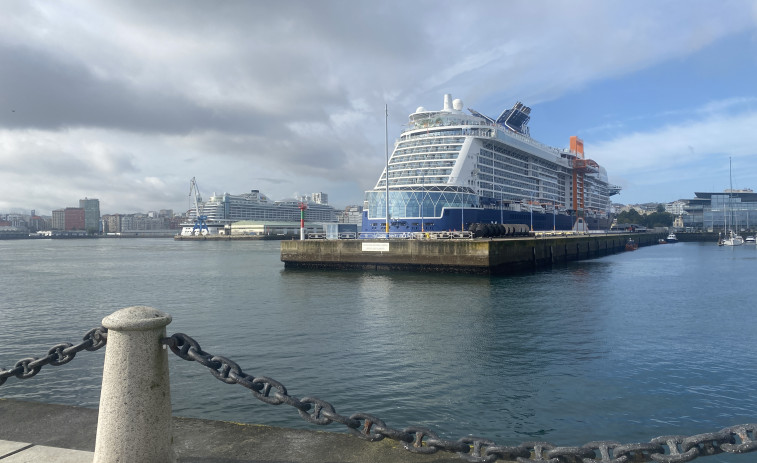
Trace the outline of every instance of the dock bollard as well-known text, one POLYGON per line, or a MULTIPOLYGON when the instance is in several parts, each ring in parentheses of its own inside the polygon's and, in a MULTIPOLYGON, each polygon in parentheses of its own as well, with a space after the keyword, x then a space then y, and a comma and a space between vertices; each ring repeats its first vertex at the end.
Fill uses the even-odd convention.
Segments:
POLYGON ((171 316, 150 307, 134 306, 119 310, 103 319, 102 324, 108 330, 94 458, 94 463, 117 462, 163 463, 176 461, 172 445, 171 403, 167 353, 160 341, 165 335, 167 326, 171 321, 171 316))

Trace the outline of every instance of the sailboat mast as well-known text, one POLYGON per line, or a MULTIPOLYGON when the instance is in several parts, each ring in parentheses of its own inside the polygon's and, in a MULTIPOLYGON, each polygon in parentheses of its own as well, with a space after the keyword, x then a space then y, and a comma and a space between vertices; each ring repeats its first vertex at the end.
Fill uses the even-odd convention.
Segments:
POLYGON ((388 104, 385 104, 385 147, 386 163, 385 186, 386 218, 385 229, 388 239, 389 227, 389 165, 388 142, 388 104))
POLYGON ((732 197, 732 193, 733 189, 732 184, 732 159, 733 158, 729 157, 729 188, 728 203, 729 213, 731 216, 731 226, 733 226, 733 218, 732 197))

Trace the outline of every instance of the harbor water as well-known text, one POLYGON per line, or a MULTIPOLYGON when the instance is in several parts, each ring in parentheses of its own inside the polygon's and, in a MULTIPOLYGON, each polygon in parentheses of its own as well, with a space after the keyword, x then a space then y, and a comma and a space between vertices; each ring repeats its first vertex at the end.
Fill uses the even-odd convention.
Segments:
MULTIPOLYGON (((285 385, 290 395, 317 397, 333 404, 339 414, 369 413, 383 419, 390 427, 424 426, 451 440, 472 434, 505 445, 538 440, 563 445, 582 445, 591 441, 645 442, 660 435, 710 433, 732 425, 757 422, 757 318, 755 312, 757 301, 757 250, 755 246, 719 247, 714 243, 680 243, 660 245, 515 276, 479 276, 393 272, 286 271, 279 259, 279 242, 236 241, 190 242, 167 239, 0 240, 2 288, 0 299, 0 366, 10 368, 21 358, 43 355, 60 342, 77 342, 111 312, 132 305, 149 305, 174 316, 167 333, 183 332, 195 338, 206 352, 231 358, 250 375, 270 377, 285 385)), ((217 381, 203 366, 170 355, 173 413, 181 416, 338 432, 345 431, 342 425, 317 426, 303 421, 293 407, 262 404, 246 388, 217 381)), ((10 378, 0 389, 0 397, 97 408, 105 348, 95 352, 81 352, 71 363, 58 367, 48 366, 32 379, 10 378)), ((713 462, 746 462, 752 456, 723 454, 704 459, 713 462)))

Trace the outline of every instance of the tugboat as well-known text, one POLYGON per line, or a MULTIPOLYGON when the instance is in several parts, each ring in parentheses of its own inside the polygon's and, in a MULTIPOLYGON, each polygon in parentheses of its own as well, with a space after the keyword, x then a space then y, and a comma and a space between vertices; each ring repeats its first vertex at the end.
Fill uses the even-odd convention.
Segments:
POLYGON ((670 232, 666 239, 666 242, 669 243, 673 243, 678 241, 675 233, 674 232, 670 232))
POLYGON ((637 249, 638 249, 638 244, 631 238, 629 238, 629 239, 625 246, 625 250, 628 251, 633 251, 637 249))

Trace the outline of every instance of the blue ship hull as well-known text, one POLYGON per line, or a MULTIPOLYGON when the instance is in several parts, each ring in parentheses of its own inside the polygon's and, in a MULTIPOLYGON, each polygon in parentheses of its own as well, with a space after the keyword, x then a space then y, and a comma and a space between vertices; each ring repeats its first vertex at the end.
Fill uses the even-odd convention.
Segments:
MULTIPOLYGON (((423 231, 453 231, 468 230, 471 224, 485 223, 523 224, 530 227, 533 225, 533 231, 562 230, 572 230, 575 218, 569 215, 559 214, 554 215, 547 213, 537 212, 511 211, 506 210, 474 208, 462 210, 444 208, 441 218, 424 218, 423 231)), ((390 220, 390 232, 406 233, 411 232, 421 232, 421 218, 402 218, 390 220)), ((361 232, 384 232, 386 222, 384 218, 370 220, 364 210, 361 232)), ((609 229, 609 223, 587 217, 586 222, 589 229, 609 229)))

